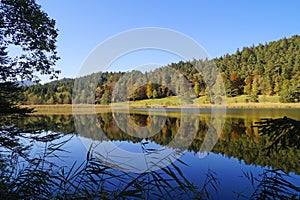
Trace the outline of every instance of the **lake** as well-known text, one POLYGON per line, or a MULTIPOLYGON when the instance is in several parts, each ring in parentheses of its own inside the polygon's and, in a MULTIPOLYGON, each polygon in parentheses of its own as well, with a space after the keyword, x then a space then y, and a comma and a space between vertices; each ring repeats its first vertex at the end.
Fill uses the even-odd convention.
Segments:
MULTIPOLYGON (((294 198, 300 199, 300 144, 296 142, 300 136, 291 134, 299 132, 300 109, 227 109, 226 114, 212 113, 208 110, 204 109, 196 113, 192 109, 180 112, 176 109, 164 109, 164 113, 159 110, 138 109, 128 112, 111 112, 88 115, 37 115, 14 119, 9 122, 15 126, 4 126, 18 133, 13 142, 0 138, 1 159, 2 163, 0 167, 3 185, 16 192, 33 195, 48 198, 55 196, 66 198, 77 197, 113 199, 117 198, 140 199, 189 199, 193 198, 220 199, 294 198), (280 135, 274 138, 276 134, 280 135)), ((0 197, 4 197, 4 189, 0 186, 2 193, 0 197)), ((7 138, 13 138, 7 134, 7 138)))

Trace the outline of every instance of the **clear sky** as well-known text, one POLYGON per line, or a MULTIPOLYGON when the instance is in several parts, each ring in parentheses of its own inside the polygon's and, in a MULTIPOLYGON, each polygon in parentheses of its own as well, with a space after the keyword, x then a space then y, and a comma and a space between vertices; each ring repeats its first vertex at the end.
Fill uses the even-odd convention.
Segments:
MULTIPOLYGON (((300 34, 300 1, 250 0, 252 1, 234 0, 223 1, 209 0, 189 0, 185 1, 167 0, 153 0, 149 1, 143 0, 61 0, 38 0, 38 2, 51 18, 55 19, 59 30, 58 44, 58 53, 61 58, 58 62, 56 67, 62 71, 60 78, 67 77, 76 77, 83 63, 89 54, 95 47, 108 38, 121 32, 136 28, 151 27, 159 27, 171 29, 182 33, 192 38, 206 50, 210 57, 216 57, 221 56, 227 53, 234 53, 237 48, 259 44, 298 34, 300 34)), ((166 64, 170 62, 177 62, 179 58, 171 55, 157 52, 150 52, 149 56, 142 56, 138 54, 115 62, 113 70, 127 70, 135 65, 151 63, 157 63, 166 64), (143 61, 141 57, 145 58, 143 61)))

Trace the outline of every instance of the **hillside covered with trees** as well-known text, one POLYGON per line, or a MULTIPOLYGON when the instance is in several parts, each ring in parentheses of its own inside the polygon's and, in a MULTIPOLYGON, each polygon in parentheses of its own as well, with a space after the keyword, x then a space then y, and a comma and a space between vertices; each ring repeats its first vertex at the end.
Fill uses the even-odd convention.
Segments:
MULTIPOLYGON (((215 64, 219 70, 225 84, 226 96, 233 97, 243 95, 247 95, 246 101, 253 102, 257 102, 259 95, 280 96, 280 102, 300 102, 300 36, 297 35, 290 38, 285 38, 265 44, 260 44, 256 46, 246 47, 231 55, 227 54, 221 57, 210 60, 195 60, 184 62, 172 63, 148 72, 143 73, 135 70, 127 73, 123 72, 110 72, 96 73, 75 79, 64 79, 52 82, 42 85, 35 85, 25 88, 26 104, 67 104, 72 103, 72 93, 76 93, 73 99, 74 103, 87 103, 106 104, 116 100, 121 101, 131 100, 132 101, 146 99, 162 98, 171 96, 175 96, 190 86, 194 93, 188 93, 190 98, 196 98, 210 95, 208 91, 210 83, 204 80, 204 73, 214 81, 215 72, 211 71, 211 65, 215 64), (77 91, 72 91, 74 87, 75 82, 77 91), (196 69, 203 69, 202 74, 196 69)), ((212 99, 210 103, 216 103, 217 100, 212 99)))

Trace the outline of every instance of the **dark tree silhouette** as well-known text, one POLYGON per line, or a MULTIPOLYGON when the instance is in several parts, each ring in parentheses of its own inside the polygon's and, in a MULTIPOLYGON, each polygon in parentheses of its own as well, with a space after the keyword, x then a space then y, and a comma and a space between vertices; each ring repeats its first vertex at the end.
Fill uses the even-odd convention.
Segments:
POLYGON ((32 73, 37 72, 55 77, 60 72, 55 70, 52 67, 58 59, 56 48, 57 29, 55 27, 55 21, 49 18, 47 14, 41 10, 41 7, 32 0, 2 0, 0 3, 0 49, 0 80, 14 80, 18 77, 29 80, 38 80, 38 77, 32 73), (14 56, 12 52, 8 52, 10 47, 17 47, 20 51, 19 55, 14 56))
MULTIPOLYGON (((14 99, 10 99, 12 95, 5 96, 8 87, 10 93, 17 92, 18 91, 18 84, 9 83, 18 79, 34 81, 38 82, 40 80, 36 73, 44 75, 49 75, 51 79, 57 77, 59 71, 54 69, 53 67, 59 58, 56 51, 56 44, 57 30, 55 27, 55 21, 49 18, 47 14, 41 10, 41 7, 32 0, 2 0, 0 3, 0 84, 0 89, 1 93, 0 97, 1 107, 1 113, 10 113, 15 112, 18 98, 14 99)), ((19 95, 18 92, 15 96, 19 95)))
POLYGON ((258 122, 256 122, 260 135, 269 137, 269 142, 266 147, 267 150, 277 150, 284 149, 288 147, 295 147, 299 148, 300 136, 300 122, 296 120, 289 118, 285 116, 286 117, 275 119, 262 119, 262 121, 258 122))

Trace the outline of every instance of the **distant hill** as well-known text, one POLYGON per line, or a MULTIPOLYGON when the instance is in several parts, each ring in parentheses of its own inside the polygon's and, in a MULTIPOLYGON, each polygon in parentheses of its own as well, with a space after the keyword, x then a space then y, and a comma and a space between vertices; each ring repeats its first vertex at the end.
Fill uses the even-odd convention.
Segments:
POLYGON ((17 84, 20 86, 29 86, 36 85, 36 83, 35 82, 24 80, 26 81, 17 81, 17 84))
POLYGON ((54 85, 64 83, 71 82, 75 79, 69 78, 65 78, 58 80, 54 80, 48 83, 43 84, 45 85, 54 85))
MULTIPOLYGON (((241 50, 237 49, 236 53, 231 55, 227 54, 223 56, 209 60, 193 60, 193 61, 173 63, 150 72, 143 73, 135 70, 125 74, 124 72, 112 72, 96 73, 83 77, 78 78, 77 81, 83 82, 82 88, 78 88, 77 94, 74 103, 91 103, 106 104, 111 102, 112 94, 115 85, 118 81, 120 82, 117 95, 120 101, 127 100, 136 100, 158 98, 162 98, 175 95, 186 88, 186 87, 173 72, 176 71, 181 73, 189 82, 195 93, 190 95, 194 97, 208 96, 208 86, 203 77, 196 69, 195 66, 201 66, 203 69, 203 73, 211 74, 210 67, 212 63, 216 64, 223 78, 225 84, 227 97, 232 97, 242 95, 248 95, 246 101, 255 102, 258 100, 258 95, 275 95, 280 96, 280 102, 300 102, 300 36, 296 35, 289 38, 285 38, 264 44, 260 44, 256 46, 245 47, 241 50), (154 81, 168 84, 155 84, 154 81), (89 91, 95 89, 94 93, 89 91), (140 83, 145 83, 142 87, 140 83)), ((25 92, 28 103, 33 104, 42 104, 71 103, 71 95, 75 79, 63 79, 42 85, 35 85, 28 87, 25 92)), ((213 98, 210 103, 215 103, 213 98)))

